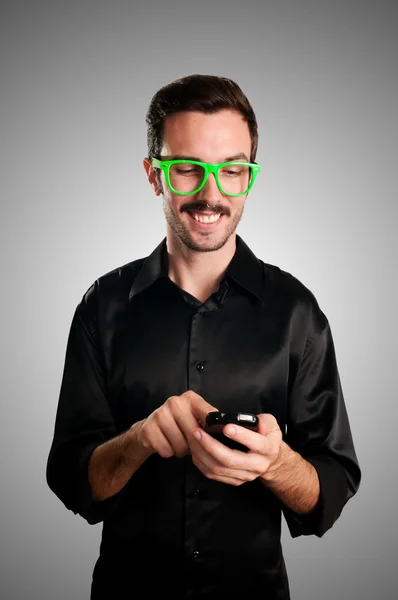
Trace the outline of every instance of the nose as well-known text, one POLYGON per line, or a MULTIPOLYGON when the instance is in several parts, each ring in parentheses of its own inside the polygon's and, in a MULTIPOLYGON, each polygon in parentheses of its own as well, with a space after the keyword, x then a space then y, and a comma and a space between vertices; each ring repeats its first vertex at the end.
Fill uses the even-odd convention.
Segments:
POLYGON ((198 192, 197 197, 199 199, 213 200, 217 201, 224 196, 219 189, 215 177, 215 173, 210 173, 205 184, 202 189, 198 192))

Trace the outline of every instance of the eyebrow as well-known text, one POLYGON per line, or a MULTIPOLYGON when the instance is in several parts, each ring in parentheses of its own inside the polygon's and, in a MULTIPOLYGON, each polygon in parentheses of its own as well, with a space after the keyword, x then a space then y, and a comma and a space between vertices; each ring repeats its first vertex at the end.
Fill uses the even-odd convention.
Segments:
MULTIPOLYGON (((225 158, 221 163, 225 162, 240 161, 249 162, 249 160, 246 155, 245 153, 238 153, 238 154, 225 158)), ((171 157, 166 160, 193 160, 199 162, 206 162, 197 157, 184 155, 175 155, 171 157)))

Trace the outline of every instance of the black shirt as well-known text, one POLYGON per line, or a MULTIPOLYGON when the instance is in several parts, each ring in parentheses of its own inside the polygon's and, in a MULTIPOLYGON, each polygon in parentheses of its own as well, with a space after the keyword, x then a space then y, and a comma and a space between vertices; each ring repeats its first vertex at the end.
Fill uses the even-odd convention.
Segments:
POLYGON ((47 466, 47 484, 66 506, 92 524, 103 522, 100 554, 94 569, 91 600, 144 597, 155 598, 164 593, 175 599, 251 598, 289 600, 289 586, 280 542, 282 513, 293 537, 314 534, 321 537, 338 518, 346 502, 357 492, 361 477, 346 412, 330 325, 311 291, 290 274, 255 257, 243 240, 237 235, 237 249, 218 291, 202 303, 168 279, 165 238, 149 257, 131 262, 100 277, 91 285, 76 308, 69 334, 54 434, 47 466), (165 458, 155 454, 148 458, 119 493, 103 502, 93 502, 88 481, 88 460, 96 446, 127 430, 134 422, 144 419, 172 395, 179 395, 191 388, 219 410, 274 414, 286 442, 316 468, 320 481, 320 501, 311 515, 296 515, 257 479, 237 487, 207 479, 193 464, 190 456, 165 458))

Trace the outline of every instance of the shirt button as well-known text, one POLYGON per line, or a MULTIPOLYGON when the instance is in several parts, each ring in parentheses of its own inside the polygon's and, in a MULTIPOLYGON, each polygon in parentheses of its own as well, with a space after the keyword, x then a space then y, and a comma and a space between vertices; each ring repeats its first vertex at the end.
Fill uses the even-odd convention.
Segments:
POLYGON ((200 490, 196 488, 196 489, 193 490, 192 493, 193 496, 198 496, 200 492, 200 490))
POLYGON ((200 552, 198 550, 194 550, 192 554, 194 559, 196 559, 200 557, 200 552))
POLYGON ((198 370, 200 372, 204 370, 204 362, 201 361, 196 364, 197 371, 198 370))

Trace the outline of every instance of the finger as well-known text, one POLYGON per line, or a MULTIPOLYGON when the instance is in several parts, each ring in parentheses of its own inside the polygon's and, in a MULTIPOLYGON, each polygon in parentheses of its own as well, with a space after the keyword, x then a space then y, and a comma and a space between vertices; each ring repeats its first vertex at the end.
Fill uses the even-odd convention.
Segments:
POLYGON ((274 454, 276 448, 279 448, 281 439, 281 432, 279 428, 272 430, 267 429, 268 433, 266 434, 259 433, 252 431, 247 428, 237 425, 228 424, 223 428, 223 432, 227 437, 248 447, 251 452, 266 456, 274 454))
POLYGON ((214 406, 208 402, 201 396, 191 390, 189 390, 183 394, 188 400, 190 404, 192 413, 196 420, 202 425, 204 425, 208 412, 218 411, 218 409, 214 406))
POLYGON ((175 455, 174 449, 169 442, 167 438, 162 432, 161 430, 158 430, 156 434, 155 439, 151 444, 155 451, 163 458, 170 458, 175 455))
POLYGON ((267 413, 264 413, 257 415, 259 419, 259 423, 258 432, 263 435, 267 435, 272 432, 276 430, 280 430, 278 422, 275 417, 271 414, 267 413))
POLYGON ((156 452, 161 456, 165 458, 168 458, 174 455, 174 450, 156 422, 154 422, 153 414, 152 416, 142 421, 138 430, 138 434, 140 442, 143 446, 156 452))
POLYGON ((174 453, 178 457, 183 457, 188 453, 189 449, 188 443, 183 431, 180 428, 174 417, 171 413, 164 411, 162 415, 162 419, 159 424, 159 428, 164 437, 166 438, 174 453))
POLYGON ((247 453, 234 449, 229 448, 220 441, 215 439, 210 435, 201 429, 197 428, 193 432, 193 439, 191 443, 191 452, 199 457, 209 468, 221 466, 225 469, 246 471, 250 469, 250 459, 248 459, 247 453))
POLYGON ((192 413, 190 401, 188 397, 184 394, 170 397, 161 408, 162 416, 162 422, 164 422, 163 412, 167 414, 170 420, 176 423, 186 440, 189 441, 192 435, 192 430, 199 425, 197 420, 192 413))
POLYGON ((179 428, 188 444, 192 441, 192 431, 200 425, 200 424, 191 411, 190 406, 186 406, 181 410, 177 411, 174 415, 174 419, 179 428))
POLYGON ((217 473, 209 469, 207 465, 196 455, 192 455, 192 460, 195 465, 201 471, 203 475, 210 479, 214 480, 234 486, 238 486, 247 481, 243 478, 240 479, 236 477, 226 475, 221 473, 217 474, 217 473))

